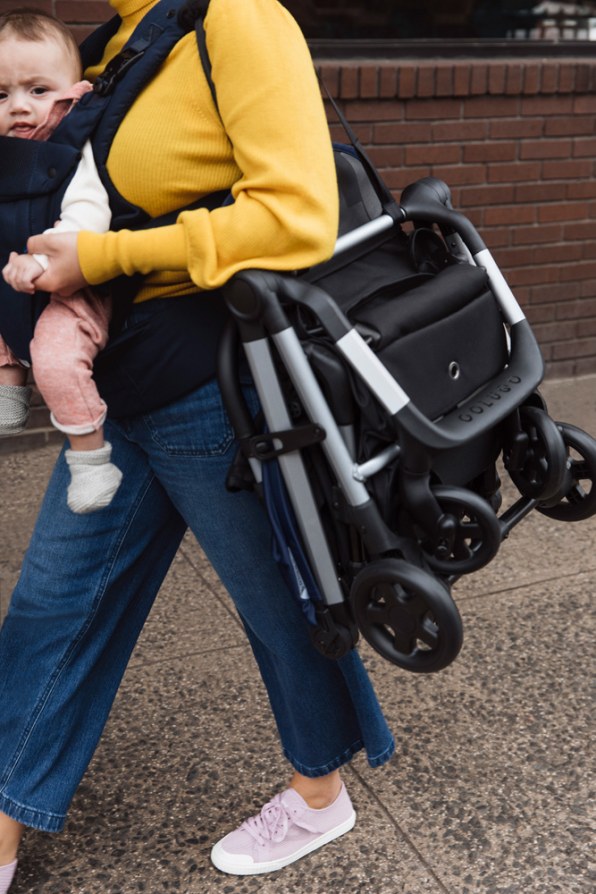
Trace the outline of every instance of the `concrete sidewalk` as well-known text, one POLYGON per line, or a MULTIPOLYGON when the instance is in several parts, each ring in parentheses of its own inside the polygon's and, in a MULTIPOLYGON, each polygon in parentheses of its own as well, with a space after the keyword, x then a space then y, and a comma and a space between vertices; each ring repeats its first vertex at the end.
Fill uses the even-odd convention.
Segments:
MULTIPOLYGON (((276 875, 242 879, 222 875, 209 864, 210 845, 245 816, 257 811, 287 777, 265 695, 248 646, 228 598, 191 538, 185 538, 133 657, 100 746, 76 798, 65 833, 53 836, 27 833, 12 894, 159 894, 163 892, 243 894, 250 892, 308 894, 335 891, 370 894, 592 894, 589 859, 594 816, 590 795, 594 757, 590 752, 593 712, 589 696, 591 647, 590 610, 596 579, 596 520, 564 525, 533 512, 511 535, 489 567, 458 583, 453 592, 465 622, 465 646, 456 662, 438 675, 416 676, 393 667, 365 646, 362 651, 397 741, 396 755, 388 766, 372 772, 359 755, 344 774, 359 817, 354 832, 276 875)), ((5 610, 57 446, 0 456, 3 531, 0 539, 1 609, 5 610)), ((543 389, 552 416, 596 433, 596 376, 573 381, 549 382, 543 389)))

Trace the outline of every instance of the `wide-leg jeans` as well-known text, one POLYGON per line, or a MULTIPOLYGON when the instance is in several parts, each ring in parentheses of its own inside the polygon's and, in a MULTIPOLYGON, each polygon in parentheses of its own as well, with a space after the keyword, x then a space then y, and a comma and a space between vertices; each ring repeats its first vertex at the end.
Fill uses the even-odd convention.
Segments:
POLYGON ((394 744, 366 672, 356 651, 336 663, 319 655, 311 645, 303 613, 287 589, 271 555, 268 519, 254 494, 230 494, 224 489, 225 476, 235 450, 234 437, 214 380, 171 405, 147 415, 106 423, 106 437, 113 445, 113 460, 123 472, 123 482, 111 506, 87 515, 74 515, 66 505, 68 471, 62 454, 53 472, 0 636, 0 810, 27 825, 52 832, 62 829, 70 802, 94 752, 131 653, 155 597, 187 527, 192 530, 233 599, 246 630, 268 693, 285 755, 297 770, 308 776, 320 776, 346 763, 356 751, 365 747, 371 766, 380 765, 390 758, 394 744))

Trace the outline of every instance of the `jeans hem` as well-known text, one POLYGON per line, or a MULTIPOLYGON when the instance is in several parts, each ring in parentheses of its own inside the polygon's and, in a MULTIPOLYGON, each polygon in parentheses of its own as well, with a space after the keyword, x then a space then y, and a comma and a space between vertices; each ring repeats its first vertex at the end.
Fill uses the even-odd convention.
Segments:
POLYGON ((395 751, 395 741, 392 737, 386 749, 378 755, 374 756, 367 755, 367 759, 370 767, 375 768, 382 766, 391 759, 395 751))
POLYGON ((284 748, 283 752, 288 761, 290 762, 296 771, 307 777, 314 778, 326 775, 349 762, 356 753, 364 748, 364 744, 360 739, 350 746, 342 753, 334 758, 326 764, 315 767, 309 767, 297 760, 284 748))
POLYGON ((0 793, 0 810, 14 820, 24 825, 37 830, 47 832, 58 832, 62 831, 66 819, 66 815, 48 813, 24 806, 0 793))

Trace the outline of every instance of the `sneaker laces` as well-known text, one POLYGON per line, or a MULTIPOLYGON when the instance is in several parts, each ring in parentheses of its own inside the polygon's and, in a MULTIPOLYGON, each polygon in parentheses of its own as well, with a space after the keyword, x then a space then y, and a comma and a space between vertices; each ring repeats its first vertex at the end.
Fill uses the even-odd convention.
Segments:
POLYGON ((291 808, 284 804, 281 793, 275 796, 271 801, 264 805, 259 814, 250 818, 243 823, 241 828, 248 832, 261 846, 268 842, 278 843, 284 840, 291 825, 296 825, 305 830, 313 833, 317 831, 314 827, 301 820, 300 816, 304 811, 299 808, 291 808))

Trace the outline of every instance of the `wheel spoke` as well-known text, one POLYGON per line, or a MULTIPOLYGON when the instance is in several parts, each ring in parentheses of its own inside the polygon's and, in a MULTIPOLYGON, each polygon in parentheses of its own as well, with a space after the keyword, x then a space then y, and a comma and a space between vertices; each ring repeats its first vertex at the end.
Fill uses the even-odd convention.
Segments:
POLYGON ((439 629, 435 622, 428 616, 423 619, 423 620, 418 631, 418 639, 424 643, 430 648, 436 648, 439 640, 439 629))

